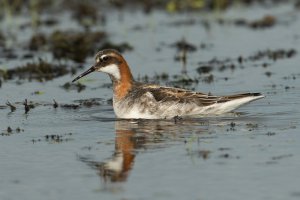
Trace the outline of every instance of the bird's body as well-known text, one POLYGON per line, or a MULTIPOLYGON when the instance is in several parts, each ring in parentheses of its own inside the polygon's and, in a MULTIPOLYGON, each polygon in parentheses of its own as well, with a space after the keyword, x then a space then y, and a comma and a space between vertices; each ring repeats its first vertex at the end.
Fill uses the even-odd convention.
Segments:
POLYGON ((168 87, 164 87, 157 85, 146 84, 134 82, 130 91, 121 100, 114 95, 113 102, 114 110, 118 118, 142 118, 149 119, 172 118, 175 116, 184 116, 207 115, 216 115, 226 113, 234 110, 244 104, 263 97, 257 93, 249 93, 227 96, 215 96, 194 92, 187 90, 168 87))
POLYGON ((247 93, 225 96, 215 96, 198 92, 189 91, 189 90, 167 87, 151 84, 140 83, 135 81, 125 60, 116 50, 104 50, 97 53, 96 58, 96 64, 72 81, 75 81, 84 76, 94 71, 101 71, 106 73, 110 76, 113 83, 113 106, 115 114, 119 118, 127 118, 160 119, 168 119, 177 116, 213 115, 218 115, 232 111, 247 103, 265 97, 259 93, 247 93))

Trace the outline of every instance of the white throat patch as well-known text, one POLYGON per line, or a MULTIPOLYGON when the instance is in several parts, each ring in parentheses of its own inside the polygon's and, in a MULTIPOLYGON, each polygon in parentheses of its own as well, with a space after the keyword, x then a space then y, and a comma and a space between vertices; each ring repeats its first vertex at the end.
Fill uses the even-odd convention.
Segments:
POLYGON ((108 65, 105 67, 100 68, 98 71, 108 73, 106 74, 112 75, 115 79, 120 80, 121 76, 120 73, 119 68, 118 66, 114 64, 109 64, 111 65, 108 65))

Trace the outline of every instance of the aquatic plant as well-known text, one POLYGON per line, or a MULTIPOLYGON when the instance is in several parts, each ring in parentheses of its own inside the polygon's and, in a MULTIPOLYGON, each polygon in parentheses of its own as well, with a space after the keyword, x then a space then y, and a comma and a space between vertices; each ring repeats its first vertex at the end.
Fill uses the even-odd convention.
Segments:
POLYGON ((6 46, 5 45, 5 35, 4 37, 3 33, 0 32, 0 47, 6 46))
POLYGON ((33 35, 30 40, 28 46, 30 50, 35 51, 42 49, 47 43, 47 38, 44 34, 40 33, 33 35))
POLYGON ((94 54, 95 49, 104 38, 106 38, 106 34, 103 32, 91 32, 87 33, 83 32, 68 32, 56 31, 50 36, 51 50, 54 58, 57 59, 69 59, 79 63, 83 63, 88 56, 94 54))
POLYGON ((65 75, 70 72, 70 69, 65 65, 49 63, 41 59, 40 58, 38 62, 29 62, 23 66, 17 67, 13 69, 4 70, 0 70, 1 73, 2 71, 2 77, 5 79, 12 79, 16 77, 20 79, 29 79, 29 80, 33 79, 41 81, 51 80, 54 78, 59 77, 65 75))
POLYGON ((97 22, 98 17, 99 7, 95 6, 95 2, 93 1, 83 1, 85 2, 79 1, 74 1, 74 2, 70 4, 71 12, 72 12, 72 16, 78 23, 80 25, 86 29, 84 30, 89 30, 91 26, 94 26, 97 22))

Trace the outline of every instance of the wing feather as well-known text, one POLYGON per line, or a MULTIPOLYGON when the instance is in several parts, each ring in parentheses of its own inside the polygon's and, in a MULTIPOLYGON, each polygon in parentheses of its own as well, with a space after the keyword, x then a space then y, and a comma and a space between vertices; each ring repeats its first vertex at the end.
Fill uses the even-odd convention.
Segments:
POLYGON ((216 96, 199 92, 195 92, 188 90, 176 88, 159 86, 160 85, 142 85, 143 89, 151 93, 156 101, 161 103, 166 102, 183 103, 194 103, 199 106, 207 106, 212 105, 216 103, 222 103, 237 99, 253 96, 261 96, 261 94, 259 93, 245 93, 226 96, 216 96))

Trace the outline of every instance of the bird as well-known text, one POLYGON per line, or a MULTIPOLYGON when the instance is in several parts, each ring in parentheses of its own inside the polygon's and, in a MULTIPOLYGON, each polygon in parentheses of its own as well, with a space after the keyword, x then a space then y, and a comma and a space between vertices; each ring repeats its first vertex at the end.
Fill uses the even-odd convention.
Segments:
POLYGON ((130 68, 125 59, 117 50, 111 49, 105 49, 96 53, 94 65, 80 75, 75 78, 72 82, 74 82, 83 77, 95 71, 107 73, 112 81, 113 93, 113 106, 114 112, 117 118, 126 119, 171 119, 175 117, 194 117, 212 115, 219 115, 233 111, 241 106, 264 97, 261 93, 242 93, 224 96, 215 96, 209 93, 208 94, 189 90, 139 82, 135 81, 131 72, 130 68))

